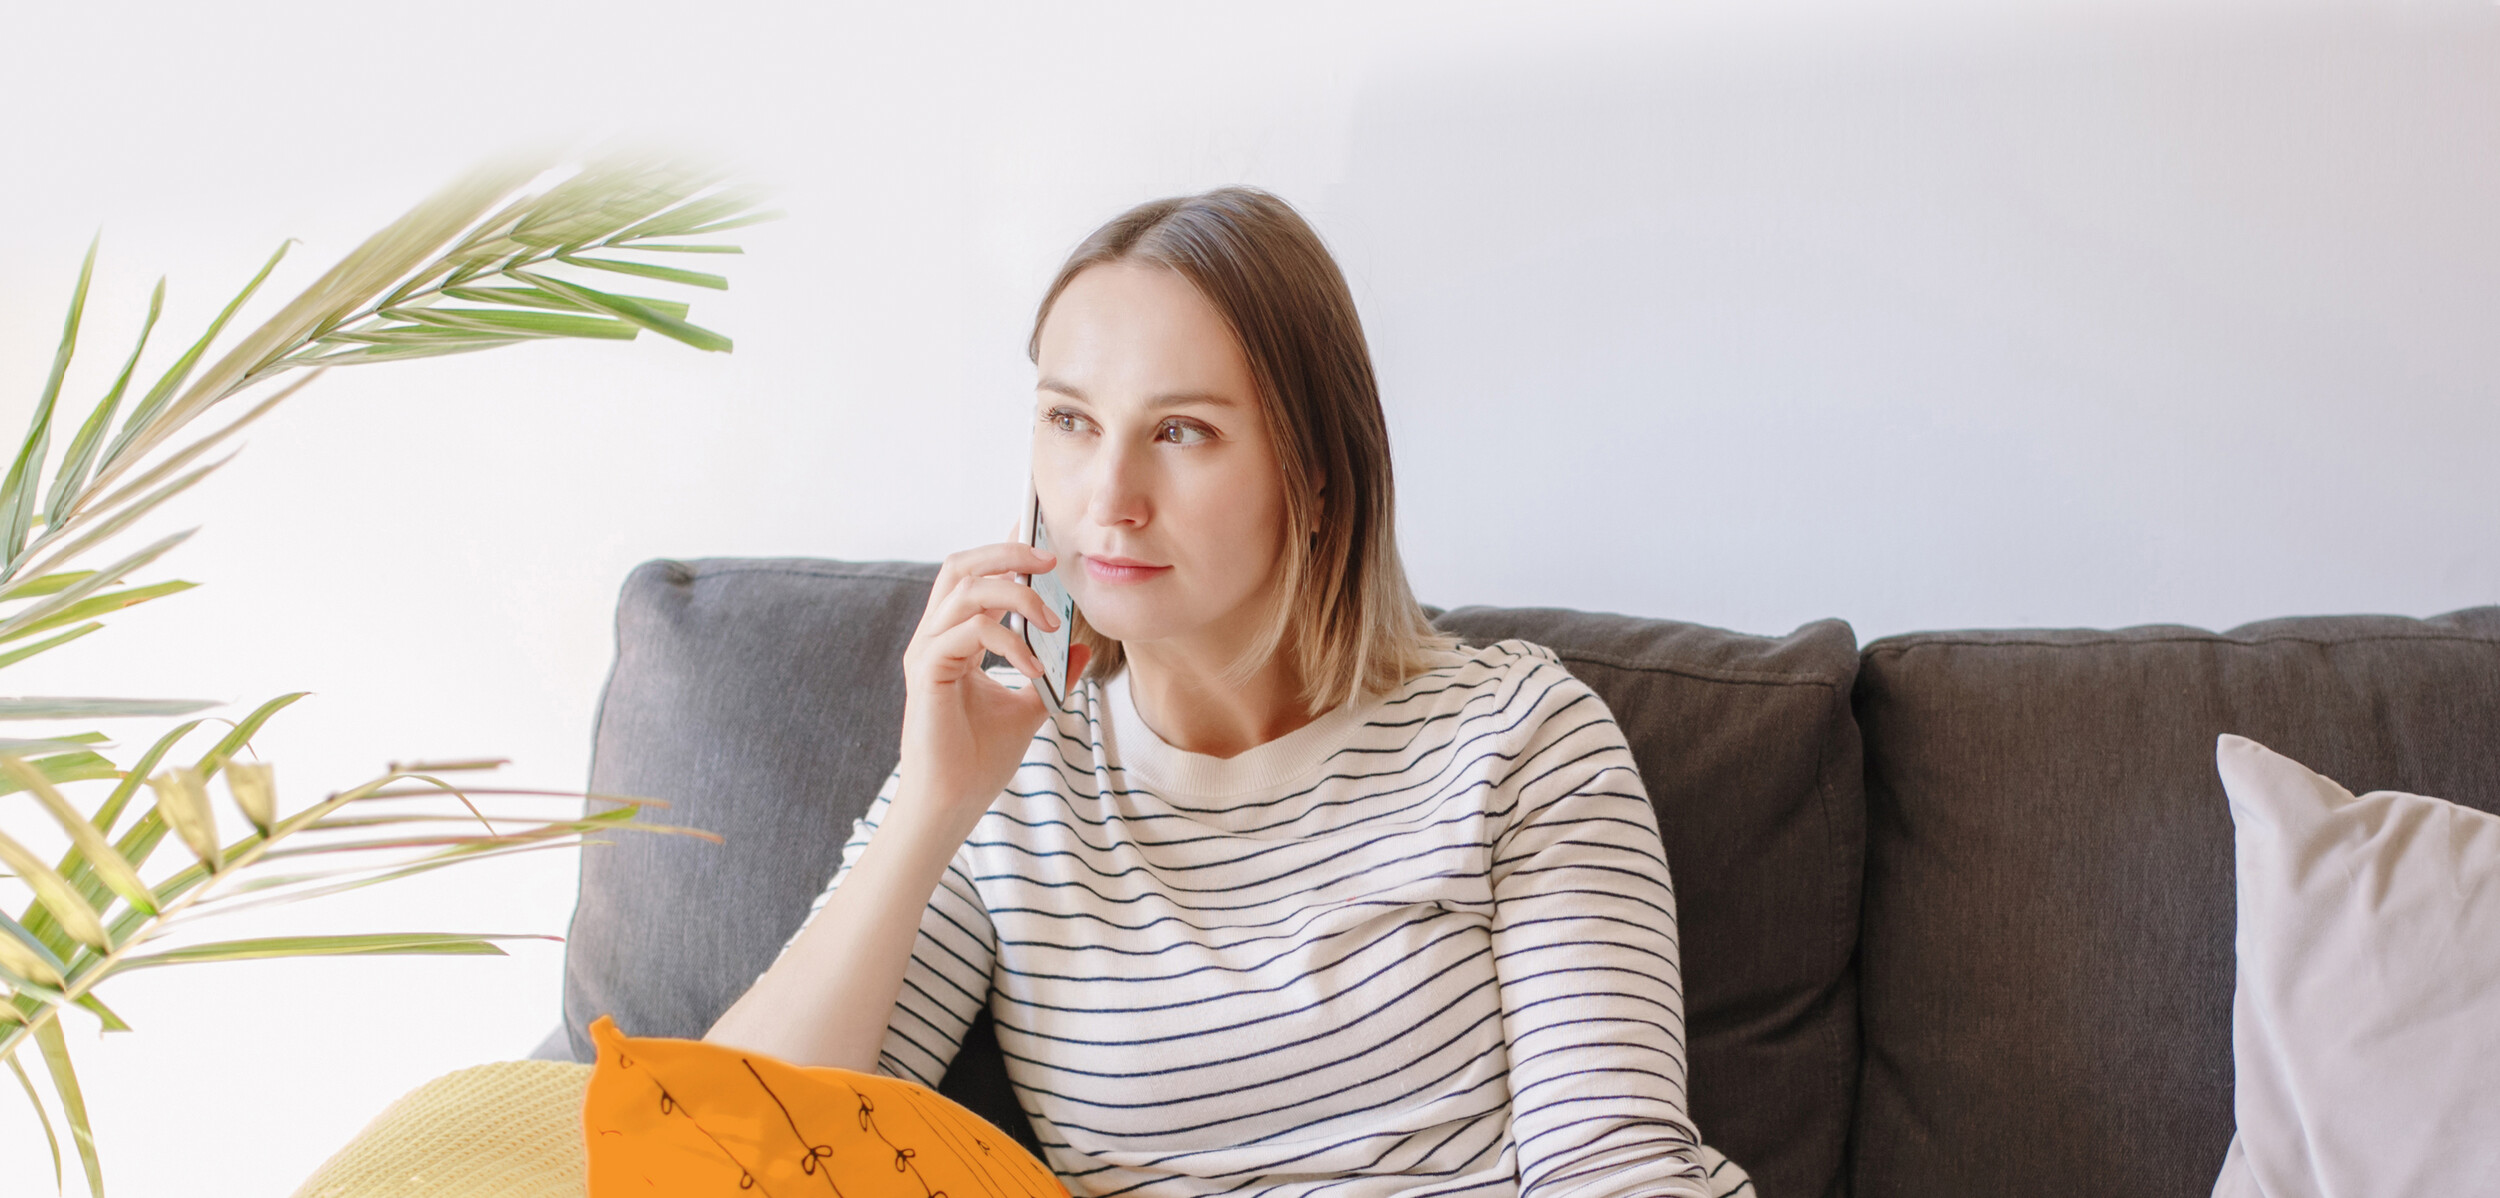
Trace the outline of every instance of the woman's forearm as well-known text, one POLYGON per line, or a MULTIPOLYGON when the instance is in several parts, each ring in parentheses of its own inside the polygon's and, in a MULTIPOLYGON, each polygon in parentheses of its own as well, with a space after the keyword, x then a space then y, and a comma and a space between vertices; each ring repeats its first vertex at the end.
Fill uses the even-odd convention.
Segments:
MULTIPOLYGON (((760 1051, 798 1064, 874 1070, 925 913, 950 860, 1014 772, 1047 712, 1042 689, 1007 687, 981 670, 984 652, 1003 655, 1030 679, 1042 677, 1039 659, 1001 620, 1011 612, 1055 628, 1058 618, 1014 575, 1052 569, 1057 559, 1028 545, 1006 543, 955 553, 941 565, 921 624, 904 654, 906 693, 896 788, 873 836, 821 912, 706 1034, 707 1040, 760 1051)), ((1080 672, 1087 656, 1074 653, 1068 669, 1080 672)))
POLYGON ((884 821, 820 913, 788 949, 708 1031, 704 1039, 762 1052, 796 1064, 874 1071, 929 899, 969 828, 923 814, 944 807, 898 791, 884 821))

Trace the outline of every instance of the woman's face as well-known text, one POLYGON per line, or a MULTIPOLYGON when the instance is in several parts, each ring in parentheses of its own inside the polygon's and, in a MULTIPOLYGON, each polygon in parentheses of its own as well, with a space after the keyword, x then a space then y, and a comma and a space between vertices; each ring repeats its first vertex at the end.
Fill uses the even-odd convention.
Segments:
POLYGON ((1040 332, 1032 474, 1063 579, 1091 626, 1133 652, 1159 644, 1223 656, 1253 635, 1267 611, 1283 546, 1285 503, 1277 459, 1264 423, 1249 362, 1224 319, 1184 276, 1159 266, 1113 263, 1086 268, 1063 289, 1040 332))

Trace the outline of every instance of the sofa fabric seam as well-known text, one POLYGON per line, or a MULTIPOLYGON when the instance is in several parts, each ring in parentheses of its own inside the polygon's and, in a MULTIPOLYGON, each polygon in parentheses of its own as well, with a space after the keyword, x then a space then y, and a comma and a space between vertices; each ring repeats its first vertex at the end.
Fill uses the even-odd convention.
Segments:
POLYGON ((1864 656, 1883 654, 1898 656, 1920 648, 1998 648, 2059 650, 2102 648, 2114 645, 2207 644, 2250 648, 2275 644, 2301 644, 2325 648, 2374 643, 2418 643, 2429 642, 2500 646, 2500 637, 2453 633, 2375 634, 2333 639, 2289 635, 2240 638, 2216 632, 2207 634, 2133 638, 2108 636, 2088 640, 2056 641, 2033 639, 1992 640, 1965 638, 1918 639, 1899 644, 1873 643, 1861 651, 1864 656))
MULTIPOLYGON (((610 667, 602 683, 593 713, 590 751, 586 765, 584 809, 586 814, 592 802, 593 785, 606 713, 618 670, 623 664, 627 599, 642 568, 653 564, 680 565, 675 559, 654 559, 630 570, 620 586, 611 619, 612 653, 610 667)), ((577 1043, 567 1001, 571 978, 570 948, 584 907, 588 883, 587 870, 576 866, 576 908, 567 922, 565 965, 559 985, 559 1024, 572 1060, 580 1062, 584 1045, 577 1043)))
POLYGON ((1662 673, 1704 681, 1737 685, 1838 687, 1838 680, 1827 676, 1799 674, 1777 674, 1738 670, 1714 670, 1710 668, 1638 661, 1589 651, 1573 649, 1556 651, 1557 656, 1566 662, 1580 661, 1609 668, 1648 673, 1662 673))
MULTIPOLYGON (((1845 718, 1854 732, 1854 711, 1849 692, 1837 692, 1826 702, 1823 728, 1824 761, 1818 769, 1817 788, 1828 843, 1836 858, 1842 848, 1836 822, 1841 800, 1833 791, 1834 777, 1841 765, 1834 733, 1845 718)), ((1849 1171, 1847 1131, 1854 1128, 1856 1117, 1854 1096, 1850 1091, 1849 1045, 1843 1043, 1839 1021, 1827 1021, 1826 1038, 1834 1069, 1829 1081, 1834 1087, 1831 1093, 1836 1108, 1850 1111, 1848 1127, 1844 1129, 1841 1157, 1837 1164, 1838 1174, 1844 1180, 1849 1171)), ((1839 919, 1854 882, 1863 916, 1864 854, 1862 850, 1854 878, 1843 878, 1831 889, 1833 944, 1842 951, 1842 976, 1854 973, 1858 921, 1839 919)), ((1863 755, 1860 756, 1861 812, 1863 816, 1863 755)), ((1853 1009, 1850 1027, 1857 1026, 1853 1009)))
MULTIPOLYGON (((691 573, 685 581, 689 582, 741 574, 775 574, 822 578, 842 578, 866 581, 901 582, 917 582, 921 580, 910 576, 843 569, 820 570, 791 565, 746 564, 705 568, 691 573)), ((930 563, 901 563, 915 567, 924 566, 930 563)))

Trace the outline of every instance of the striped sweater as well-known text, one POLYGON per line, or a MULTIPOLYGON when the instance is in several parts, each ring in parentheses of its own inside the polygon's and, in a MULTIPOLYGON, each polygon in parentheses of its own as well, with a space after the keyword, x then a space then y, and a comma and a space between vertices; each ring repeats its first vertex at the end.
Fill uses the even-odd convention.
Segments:
MULTIPOLYGON (((1055 1170, 1076 1195, 1584 1198, 1752 1193, 1742 1171, 1701 1145, 1688 1113, 1674 897, 1650 806, 1625 741, 1602 701, 1543 647, 1515 640, 1457 651, 1392 694, 1340 708, 1279 739, 1220 760, 1168 746, 1139 718, 1122 677, 1083 685, 1037 734, 1017 773, 955 856, 929 902, 879 1061, 884 1072, 936 1085, 981 1006, 992 1011, 1011 1080, 1055 1170)), ((895 791, 890 778, 846 845, 837 887, 873 834, 895 791)))

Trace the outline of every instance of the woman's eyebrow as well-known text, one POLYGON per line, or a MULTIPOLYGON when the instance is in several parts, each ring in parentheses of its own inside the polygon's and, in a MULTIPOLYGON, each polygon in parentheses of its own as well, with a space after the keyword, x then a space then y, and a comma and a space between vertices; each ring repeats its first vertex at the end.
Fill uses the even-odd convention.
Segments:
MULTIPOLYGON (((1149 400, 1145 406, 1150 410, 1158 410, 1191 406, 1207 406, 1223 408, 1238 408, 1243 406, 1240 400, 1220 393, 1206 392, 1176 392, 1159 395, 1149 400)), ((1053 378, 1045 377, 1036 382, 1036 391, 1054 393, 1082 402, 1090 402, 1090 398, 1076 385, 1053 378)))
POLYGON ((1147 406, 1151 409, 1164 409, 1197 405, 1229 408, 1241 406, 1238 401, 1228 396, 1217 393, 1193 392, 1163 394, 1149 401, 1147 406))

